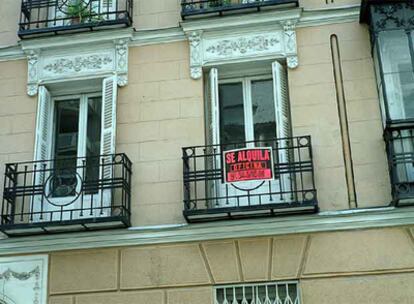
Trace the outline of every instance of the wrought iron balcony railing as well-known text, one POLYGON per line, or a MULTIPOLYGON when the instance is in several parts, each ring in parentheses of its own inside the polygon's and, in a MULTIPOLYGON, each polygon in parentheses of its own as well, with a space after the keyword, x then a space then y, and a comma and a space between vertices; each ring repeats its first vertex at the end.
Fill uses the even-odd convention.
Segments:
POLYGON ((392 195, 393 203, 397 205, 414 204, 414 124, 404 124, 400 123, 389 126, 385 129, 384 136, 386 145, 390 175, 392 190, 391 189, 392 195))
POLYGON ((233 218, 283 214, 290 213, 316 212, 318 208, 317 203, 317 193, 315 188, 314 173, 312 158, 311 140, 310 136, 288 138, 220 145, 187 147, 183 148, 184 212, 183 213, 187 221, 191 222, 233 218), (222 169, 225 165, 222 151, 232 150, 241 147, 269 147, 272 154, 272 164, 274 171, 273 179, 237 182, 232 183, 224 182, 224 173, 222 169))
POLYGON ((181 15, 183 20, 188 17, 194 16, 209 15, 217 15, 221 16, 226 13, 230 13, 252 11, 259 11, 263 9, 267 9, 272 7, 276 7, 282 5, 290 4, 296 6, 299 4, 298 0, 182 0, 181 4, 182 8, 181 11, 181 15))
POLYGON ((132 25, 133 7, 133 0, 113 0, 109 1, 105 0, 22 0, 21 9, 21 14, 18 33, 19 37, 24 38, 34 37, 67 32, 75 32, 88 31, 118 27, 128 27, 132 25))
POLYGON ((4 180, 3 202, 2 206, 0 231, 10 235, 22 235, 71 231, 100 229, 130 226, 131 178, 131 162, 125 154, 110 155, 82 158, 70 158, 19 163, 12 163, 6 164, 4 180))

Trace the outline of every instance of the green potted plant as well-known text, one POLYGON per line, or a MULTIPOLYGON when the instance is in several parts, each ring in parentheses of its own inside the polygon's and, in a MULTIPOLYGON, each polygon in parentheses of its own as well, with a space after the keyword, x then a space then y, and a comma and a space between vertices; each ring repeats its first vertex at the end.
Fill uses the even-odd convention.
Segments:
POLYGON ((89 6, 86 4, 81 0, 73 0, 68 4, 66 13, 67 17, 71 18, 71 24, 79 24, 85 22, 90 21, 92 16, 89 6))

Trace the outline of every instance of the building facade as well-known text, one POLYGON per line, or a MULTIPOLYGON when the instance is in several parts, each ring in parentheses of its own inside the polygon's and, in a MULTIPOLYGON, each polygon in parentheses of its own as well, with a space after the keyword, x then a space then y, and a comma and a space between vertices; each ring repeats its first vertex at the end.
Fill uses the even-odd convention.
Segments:
POLYGON ((219 304, 414 303, 414 135, 414 112, 411 99, 414 95, 414 7, 410 1, 302 0, 3 0, 0 4, 0 186, 2 190, 0 256, 0 304, 103 304, 108 303, 219 304))

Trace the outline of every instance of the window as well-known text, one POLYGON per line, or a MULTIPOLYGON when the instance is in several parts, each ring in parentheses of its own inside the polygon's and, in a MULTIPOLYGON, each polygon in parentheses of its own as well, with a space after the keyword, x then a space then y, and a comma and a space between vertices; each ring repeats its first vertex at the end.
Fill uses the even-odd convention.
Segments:
POLYGON ((263 303, 268 304, 274 303, 279 304, 285 303, 294 304, 301 304, 298 286, 298 282, 294 281, 288 282, 280 282, 260 284, 251 284, 237 285, 219 286, 214 289, 215 304, 225 304, 227 303, 236 304, 263 303))
MULTIPOLYGON (((414 168, 413 164, 414 154, 414 105, 413 101, 414 95, 414 25, 412 21, 414 17, 414 9, 412 5, 405 3, 381 4, 377 3, 369 6, 369 20, 373 44, 373 53, 378 91, 379 95, 387 148, 393 197, 395 204, 403 201, 412 203, 414 195, 414 168)), ((368 12, 364 12, 361 16, 365 18, 368 12)))
MULTIPOLYGON (((288 146, 291 133, 287 79, 287 73, 284 65, 276 61, 271 65, 272 69, 269 73, 256 72, 245 77, 232 77, 226 76, 220 77, 218 69, 214 68, 210 69, 207 97, 207 113, 209 113, 207 129, 207 144, 216 147, 220 150, 213 153, 217 155, 212 163, 206 164, 207 168, 221 168, 221 155, 223 151, 247 147, 270 147, 279 152, 272 156, 281 163, 288 164, 290 156, 288 146), (276 146, 275 138, 282 139, 281 143, 284 147, 276 146)), ((264 194, 275 192, 286 193, 290 191, 293 181, 288 173, 274 180, 264 182, 260 181, 240 182, 228 184, 216 182, 210 184, 208 191, 215 197, 226 197, 226 199, 218 200, 216 207, 246 206, 253 204, 267 204, 290 201, 288 195, 283 194, 276 197, 264 194), (251 194, 259 195, 254 199, 249 198, 251 194)))
MULTIPOLYGON (((112 178, 112 166, 105 166, 105 161, 109 162, 110 155, 115 154, 115 126, 116 94, 117 90, 116 77, 103 79, 102 92, 60 96, 52 96, 45 86, 39 88, 39 102, 37 120, 35 151, 35 160, 44 168, 38 168, 39 172, 35 177, 34 184, 41 184, 44 188, 44 192, 34 198, 38 201, 34 206, 42 211, 54 211, 66 208, 84 210, 97 204, 104 207, 110 205, 111 199, 111 191, 97 186, 112 178)), ((68 219, 86 215, 81 212, 67 213, 68 219)), ((90 212, 90 216, 97 216, 96 212, 90 212)), ((100 209, 100 215, 108 215, 100 209)))
POLYGON ((411 102, 414 97, 414 89, 413 56, 409 46, 412 42, 412 33, 408 35, 404 30, 391 30, 378 33, 377 43, 375 47, 374 53, 377 75, 377 86, 383 102, 382 106, 385 110, 385 115, 384 120, 390 122, 408 119, 414 119, 414 104, 411 102))

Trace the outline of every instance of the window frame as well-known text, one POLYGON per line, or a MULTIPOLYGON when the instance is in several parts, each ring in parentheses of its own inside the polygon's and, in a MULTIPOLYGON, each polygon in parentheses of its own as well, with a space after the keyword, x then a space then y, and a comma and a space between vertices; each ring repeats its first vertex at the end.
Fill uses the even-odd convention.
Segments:
MULTIPOLYGON (((88 113, 88 102, 89 98, 100 97, 101 99, 101 105, 102 103, 102 92, 87 93, 83 93, 68 95, 53 95, 53 90, 51 93, 51 102, 52 100, 51 109, 52 124, 51 143, 51 149, 49 152, 49 159, 55 159, 56 137, 56 102, 74 99, 79 99, 79 110, 78 133, 77 154, 77 158, 86 157, 86 153, 87 129, 88 123, 87 119, 88 113)), ((100 127, 102 133, 102 123, 100 127)))
MULTIPOLYGON (((273 81, 272 73, 266 74, 265 73, 253 76, 237 77, 226 77, 218 80, 218 87, 222 84, 229 84, 240 83, 242 84, 243 100, 244 123, 245 135, 245 141, 249 142, 246 147, 253 146, 254 136, 254 124, 253 120, 252 99, 252 82, 255 81, 266 80, 273 81)), ((276 111, 275 98, 272 95, 272 100, 276 111)), ((276 138, 277 131, 275 127, 275 136, 276 138)), ((277 118, 275 112, 275 124, 277 118)), ((219 121, 219 129, 221 127, 219 121)), ((220 105, 220 99, 219 102, 219 107, 220 105)))

